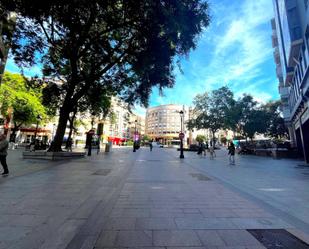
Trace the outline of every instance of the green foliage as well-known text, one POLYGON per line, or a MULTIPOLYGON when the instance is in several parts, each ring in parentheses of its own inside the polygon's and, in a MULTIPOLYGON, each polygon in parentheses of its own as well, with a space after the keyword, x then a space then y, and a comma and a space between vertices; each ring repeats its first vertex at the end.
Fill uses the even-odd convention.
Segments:
POLYGON ((18 74, 14 74, 6 72, 3 78, 3 83, 0 89, 1 114, 6 116, 9 109, 12 108, 13 112, 13 119, 15 127, 19 127, 22 125, 28 125, 37 122, 37 116, 40 115, 43 122, 48 120, 49 118, 44 107, 41 102, 41 94, 39 90, 30 88, 29 87, 25 78, 18 74))
POLYGON ((280 108, 281 103, 280 101, 276 101, 274 102, 270 101, 263 106, 264 111, 267 113, 268 117, 268 123, 267 127, 266 134, 274 138, 278 139, 283 138, 288 136, 288 132, 284 122, 284 120, 281 115, 280 108))
POLYGON ((197 135, 195 140, 200 143, 207 141, 206 140, 206 136, 202 135, 197 135))
POLYGON ((85 98, 87 104, 92 99, 87 96, 101 96, 102 92, 109 96, 117 94, 122 96, 128 103, 139 102, 146 105, 153 86, 157 86, 161 91, 164 87, 172 87, 175 80, 173 72, 174 62, 180 61, 175 57, 188 55, 189 51, 195 48, 198 36, 209 23, 208 5, 206 1, 198 0, 185 1, 181 0, 169 1, 136 0, 114 1, 89 0, 70 1, 66 0, 62 1, 45 0, 44 3, 36 1, 2 0, 1 5, 7 10, 14 11, 19 14, 12 46, 12 53, 17 64, 21 66, 29 66, 39 62, 44 64, 43 74, 47 76, 63 80, 60 102, 60 117, 55 138, 55 150, 60 150, 66 124, 70 112, 77 108, 81 99, 85 98), (42 56, 37 56, 38 52, 42 56))
POLYGON ((129 146, 133 146, 134 142, 130 140, 128 141, 127 141, 126 145, 129 146))
POLYGON ((233 94, 230 89, 226 87, 222 87, 209 93, 206 93, 196 96, 194 100, 194 118, 188 121, 187 124, 188 129, 198 128, 199 129, 210 129, 213 134, 220 129, 230 129, 252 139, 256 133, 265 134, 275 138, 285 137, 287 133, 285 125, 279 109, 280 102, 269 102, 265 104, 258 104, 251 95, 244 94, 242 97, 237 100, 234 99, 233 94))
POLYGON ((227 142, 227 138, 226 137, 222 137, 221 136, 220 141, 222 144, 226 144, 227 142))
POLYGON ((210 129, 213 134, 218 130, 227 126, 227 121, 226 123, 227 116, 226 114, 231 105, 233 105, 234 100, 233 99, 233 94, 228 87, 222 87, 213 91, 209 95, 207 92, 203 94, 196 96, 194 100, 194 113, 195 117, 188 122, 188 127, 194 127, 198 129, 210 129))
POLYGON ((142 137, 142 141, 151 141, 151 138, 149 136, 145 135, 142 137))

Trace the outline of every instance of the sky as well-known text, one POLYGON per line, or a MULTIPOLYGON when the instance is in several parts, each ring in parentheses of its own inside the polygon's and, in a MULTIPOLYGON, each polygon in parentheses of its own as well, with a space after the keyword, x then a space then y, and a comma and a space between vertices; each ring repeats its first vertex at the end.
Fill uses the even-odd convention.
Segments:
MULTIPOLYGON (((211 22, 209 26, 203 31, 198 40, 197 48, 188 55, 190 56, 181 59, 181 72, 175 67, 176 82, 172 89, 165 89, 162 96, 155 87, 150 97, 149 106, 153 106, 165 104, 178 104, 191 105, 194 98, 197 94, 216 89, 222 86, 227 86, 233 91, 236 98, 240 97, 243 93, 252 94, 257 101, 264 102, 271 100, 279 99, 278 88, 278 83, 276 75, 271 38, 272 31, 270 21, 273 16, 272 0, 208 0, 210 6, 211 22)), ((18 68, 10 58, 5 69, 12 72, 19 72, 18 68)), ((38 66, 24 71, 24 75, 36 75, 40 74, 40 67, 38 66)), ((137 106, 134 111, 141 115, 145 113, 145 109, 137 106)))

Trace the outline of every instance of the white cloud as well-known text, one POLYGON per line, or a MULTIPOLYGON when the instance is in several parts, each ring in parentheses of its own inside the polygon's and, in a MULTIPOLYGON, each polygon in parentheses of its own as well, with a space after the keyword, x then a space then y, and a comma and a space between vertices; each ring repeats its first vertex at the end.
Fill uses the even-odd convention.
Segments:
MULTIPOLYGON (((212 44, 215 44, 214 52, 212 55, 212 59, 207 67, 200 65, 196 65, 200 73, 200 77, 206 86, 217 87, 230 83, 232 87, 243 87, 260 77, 265 73, 262 68, 263 64, 272 57, 272 51, 270 35, 270 20, 273 15, 273 10, 271 1, 267 0, 245 0, 242 5, 237 4, 231 5, 230 4, 225 7, 221 5, 217 8, 221 10, 220 17, 223 16, 223 20, 217 22, 211 27, 212 31, 207 35, 213 35, 212 44), (223 32, 217 25, 223 26, 223 32), (267 25, 269 26, 267 31, 267 25)), ((274 83, 275 85, 275 73, 271 72, 274 83)))

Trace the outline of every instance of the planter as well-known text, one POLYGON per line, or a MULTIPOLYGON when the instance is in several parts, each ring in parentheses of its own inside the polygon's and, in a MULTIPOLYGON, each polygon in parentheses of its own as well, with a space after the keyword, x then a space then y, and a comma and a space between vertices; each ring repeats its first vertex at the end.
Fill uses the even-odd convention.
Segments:
POLYGON ((50 160, 60 160, 75 159, 82 158, 86 155, 85 154, 84 152, 52 152, 40 151, 30 152, 26 151, 24 152, 23 153, 23 158, 26 159, 31 159, 50 160))

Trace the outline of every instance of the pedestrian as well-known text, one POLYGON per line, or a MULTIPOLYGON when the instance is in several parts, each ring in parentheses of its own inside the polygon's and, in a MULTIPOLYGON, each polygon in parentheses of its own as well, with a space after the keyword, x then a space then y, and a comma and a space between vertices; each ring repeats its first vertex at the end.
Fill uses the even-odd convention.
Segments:
POLYGON ((73 143, 72 138, 69 138, 67 144, 67 150, 68 152, 72 152, 72 145, 73 143))
POLYGON ((100 141, 101 143, 100 137, 98 137, 97 144, 97 156, 100 152, 100 141))
POLYGON ((235 165, 235 147, 233 142, 230 142, 229 147, 228 145, 228 149, 229 161, 231 165, 235 165))
POLYGON ((210 146, 209 148, 210 158, 211 160, 215 159, 213 158, 216 157, 215 150, 214 151, 214 146, 210 146))
POLYGON ((203 141, 201 146, 202 148, 202 152, 205 157, 206 157, 206 146, 204 142, 203 141))
POLYGON ((8 141, 6 139, 6 135, 2 134, 0 136, 0 161, 4 171, 3 170, 2 176, 8 176, 9 172, 6 160, 8 147, 9 145, 8 141))
POLYGON ((152 151, 153 147, 152 141, 149 142, 150 151, 152 151))
POLYGON ((198 155, 202 155, 203 149, 202 147, 202 143, 199 143, 198 152, 197 153, 198 155))

